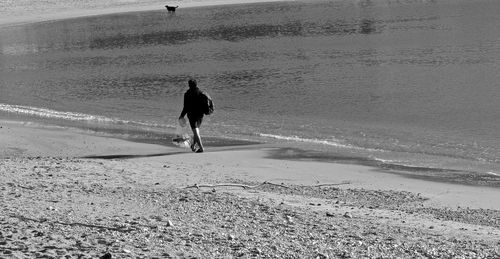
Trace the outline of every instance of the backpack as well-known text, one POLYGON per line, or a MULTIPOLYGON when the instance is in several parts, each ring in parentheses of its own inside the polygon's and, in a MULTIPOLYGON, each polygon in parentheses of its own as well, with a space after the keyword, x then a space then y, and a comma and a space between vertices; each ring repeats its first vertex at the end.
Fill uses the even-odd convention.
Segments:
POLYGON ((206 92, 202 92, 201 96, 202 106, 202 110, 205 115, 211 115, 213 112, 214 111, 214 107, 213 102, 211 98, 206 92))

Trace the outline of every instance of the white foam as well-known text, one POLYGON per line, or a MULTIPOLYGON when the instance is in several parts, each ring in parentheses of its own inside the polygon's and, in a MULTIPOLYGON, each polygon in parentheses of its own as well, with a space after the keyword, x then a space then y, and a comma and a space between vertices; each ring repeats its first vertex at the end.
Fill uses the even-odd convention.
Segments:
POLYGON ((354 147, 350 145, 346 145, 333 141, 326 140, 314 139, 303 138, 296 136, 285 136, 269 134, 260 133, 259 136, 264 137, 290 141, 311 143, 318 144, 319 144, 332 146, 346 148, 354 148, 354 147))
POLYGON ((59 111, 43 108, 27 106, 15 105, 4 104, 0 104, 0 111, 41 117, 46 118, 59 119, 71 121, 82 121, 102 123, 119 124, 125 124, 155 127, 161 126, 162 125, 132 121, 115 118, 111 118, 103 116, 80 113, 59 111))
POLYGON ((490 172, 486 172, 486 174, 493 175, 499 177, 500 177, 500 173, 490 172))
POLYGON ((385 164, 394 164, 399 163, 399 161, 384 159, 379 158, 370 156, 370 158, 371 158, 375 161, 385 164))

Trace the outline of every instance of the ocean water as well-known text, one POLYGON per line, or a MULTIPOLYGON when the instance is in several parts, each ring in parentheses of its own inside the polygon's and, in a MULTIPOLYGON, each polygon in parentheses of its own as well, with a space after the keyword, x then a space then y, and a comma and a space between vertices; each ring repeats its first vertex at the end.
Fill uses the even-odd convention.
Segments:
POLYGON ((500 2, 492 0, 463 1, 447 0, 372 0, 338 0, 334 1, 300 1, 184 8, 171 15, 164 10, 125 13, 52 21, 0 28, 0 118, 41 121, 47 123, 96 130, 108 129, 117 134, 123 134, 167 145, 175 129, 188 79, 192 76, 214 99, 215 113, 204 120, 201 134, 211 137, 208 145, 217 145, 223 138, 272 143, 329 154, 333 157, 353 157, 410 168, 451 170, 487 175, 497 182, 500 175, 500 22, 500 2))

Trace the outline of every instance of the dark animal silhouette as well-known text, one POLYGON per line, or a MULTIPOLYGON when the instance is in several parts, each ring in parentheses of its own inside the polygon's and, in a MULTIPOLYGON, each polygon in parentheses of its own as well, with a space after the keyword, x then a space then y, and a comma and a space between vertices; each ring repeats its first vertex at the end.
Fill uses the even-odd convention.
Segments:
POLYGON ((168 12, 175 12, 178 7, 179 6, 171 6, 165 5, 166 8, 168 12))

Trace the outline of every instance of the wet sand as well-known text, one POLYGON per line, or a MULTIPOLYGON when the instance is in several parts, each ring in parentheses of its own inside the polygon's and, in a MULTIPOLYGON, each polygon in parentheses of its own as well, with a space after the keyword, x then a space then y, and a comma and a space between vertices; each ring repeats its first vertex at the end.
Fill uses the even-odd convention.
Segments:
POLYGON ((0 126, 0 177, 1 206, 0 249, 5 257, 39 256, 94 258, 108 254, 116 258, 187 257, 234 257, 238 256, 323 258, 330 257, 460 257, 493 258, 499 256, 500 235, 498 189, 418 180, 378 171, 371 166, 277 159, 269 157, 278 148, 263 145, 215 147, 202 154, 195 154, 183 149, 90 135, 74 130, 3 121, 0 126))

